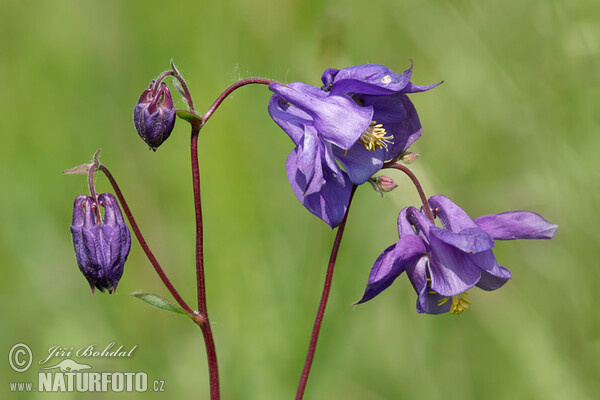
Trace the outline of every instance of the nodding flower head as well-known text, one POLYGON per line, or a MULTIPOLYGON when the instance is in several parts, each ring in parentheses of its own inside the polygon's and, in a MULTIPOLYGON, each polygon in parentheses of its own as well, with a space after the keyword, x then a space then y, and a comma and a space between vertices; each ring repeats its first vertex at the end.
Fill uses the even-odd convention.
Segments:
POLYGON ((170 135, 173 129, 175 121, 175 114, 173 102, 170 92, 165 83, 161 83, 157 86, 154 80, 150 84, 149 88, 144 91, 140 97, 134 109, 134 121, 136 129, 141 138, 155 151, 170 135))
POLYGON ((405 271, 418 296, 417 309, 418 313, 438 314, 445 313, 460 314, 468 308, 470 303, 467 291, 475 286, 487 291, 497 290, 513 276, 508 269, 498 264, 492 250, 496 240, 535 239, 552 239, 558 226, 547 221, 538 214, 528 211, 513 211, 482 216, 473 220, 459 207, 442 194, 429 198, 429 204, 434 208, 443 228, 430 221, 422 211, 412 207, 403 208, 398 217, 399 241, 386 249, 378 258, 372 268, 364 295, 358 303, 363 303, 375 297, 392 284, 392 282, 405 271))
POLYGON ((98 205, 92 197, 84 195, 80 195, 75 199, 71 229, 75 254, 79 268, 89 283, 93 294, 97 287, 102 293, 107 288, 110 294, 115 290, 123 272, 124 264, 130 251, 131 241, 129 229, 125 223, 117 201, 113 195, 108 193, 98 195, 99 206, 104 207, 104 215, 102 220, 98 205))

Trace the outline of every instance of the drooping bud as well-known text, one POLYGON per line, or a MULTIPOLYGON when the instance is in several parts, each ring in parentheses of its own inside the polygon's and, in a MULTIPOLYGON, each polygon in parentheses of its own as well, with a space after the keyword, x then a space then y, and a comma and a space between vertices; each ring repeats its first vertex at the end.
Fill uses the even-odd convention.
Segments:
POLYGON ((405 164, 410 164, 419 158, 419 154, 418 154, 411 152, 405 152, 401 157, 401 161, 405 164))
POLYGON ((134 121, 136 129, 141 138, 155 151, 170 135, 173 129, 176 115, 175 114, 173 101, 167 85, 162 81, 155 91, 155 81, 153 80, 150 84, 149 88, 142 93, 134 110, 134 121))
POLYGON ((100 220, 100 213, 97 209, 98 205, 91 196, 81 195, 75 199, 71 229, 75 254, 79 268, 89 283, 93 294, 97 287, 102 293, 107 288, 110 294, 115 290, 123 272, 124 264, 130 251, 131 241, 129 229, 125 223, 117 201, 113 195, 108 193, 98 195, 99 206, 104 207, 104 218, 100 220))
POLYGON ((380 176, 376 177, 373 177, 368 180, 372 185, 375 190, 383 197, 383 192, 389 192, 393 190, 398 186, 392 178, 385 176, 380 176))

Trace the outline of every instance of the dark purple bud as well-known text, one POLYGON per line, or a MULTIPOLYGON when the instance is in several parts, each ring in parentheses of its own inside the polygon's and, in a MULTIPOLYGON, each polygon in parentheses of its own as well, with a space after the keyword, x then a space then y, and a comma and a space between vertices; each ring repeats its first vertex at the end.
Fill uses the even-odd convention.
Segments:
POLYGON ((123 272, 124 264, 130 251, 131 239, 128 227, 125 223, 117 201, 113 195, 108 193, 103 193, 98 196, 99 205, 104 208, 104 219, 100 220, 100 213, 93 198, 85 195, 80 195, 75 199, 71 229, 75 254, 79 268, 89 283, 93 294, 97 287, 102 293, 107 288, 110 294, 115 290, 123 272))
POLYGON ((172 98, 169 90, 165 83, 161 83, 156 89, 154 79, 150 84, 149 88, 142 93, 134 110, 134 123, 139 135, 150 147, 154 151, 169 137, 173 129, 176 117, 172 98))

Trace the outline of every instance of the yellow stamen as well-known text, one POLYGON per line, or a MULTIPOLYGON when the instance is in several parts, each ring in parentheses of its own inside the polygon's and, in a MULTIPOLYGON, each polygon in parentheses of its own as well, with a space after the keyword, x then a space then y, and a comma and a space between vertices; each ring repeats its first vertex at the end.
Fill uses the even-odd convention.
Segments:
POLYGON ((470 307, 468 306, 472 303, 465 297, 469 297, 467 292, 460 293, 462 294, 452 296, 452 304, 450 309, 450 313, 453 314, 460 314, 470 307))
MULTIPOLYGON (((466 298, 470 295, 467 292, 460 293, 462 294, 442 298, 442 299, 438 300, 438 306, 441 306, 447 303, 450 298, 452 298, 452 303, 450 307, 450 313, 455 315, 460 314, 470 307, 468 306, 472 303, 466 298)), ((436 294, 436 291, 429 291, 430 294, 436 294)))
POLYGON ((369 151, 373 151, 379 148, 383 148, 388 149, 388 144, 394 144, 391 140, 394 136, 386 136, 386 131, 382 124, 377 124, 377 121, 372 121, 369 127, 362 134, 359 139, 362 145, 369 151))

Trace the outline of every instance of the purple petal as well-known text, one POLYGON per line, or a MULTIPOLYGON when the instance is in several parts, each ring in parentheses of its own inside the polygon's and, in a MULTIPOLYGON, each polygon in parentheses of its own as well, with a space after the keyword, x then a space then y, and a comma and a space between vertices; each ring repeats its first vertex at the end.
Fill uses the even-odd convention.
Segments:
POLYGON ((429 234, 434 236, 441 241, 467 253, 478 253, 492 249, 495 244, 492 238, 484 231, 478 228, 468 228, 456 233, 448 230, 433 226, 429 230, 429 234))
POLYGON ((417 294, 421 293, 424 289, 428 287, 428 281, 427 270, 428 258, 427 254, 424 254, 415 262, 408 264, 405 269, 408 277, 414 289, 417 294))
POLYGON ((411 282, 413 287, 418 295, 417 304, 417 312, 421 313, 436 314, 440 314, 450 311, 451 301, 438 305, 440 301, 447 297, 432 291, 427 279, 427 271, 428 257, 423 255, 416 263, 406 267, 406 272, 411 282))
POLYGON ((88 196, 84 195, 79 195, 74 202, 73 212, 72 225, 75 226, 83 226, 85 217, 85 213, 84 204, 89 207, 89 204, 87 204, 88 196))
POLYGON ((376 95, 387 95, 400 92, 407 86, 410 80, 412 72, 412 67, 400 74, 396 74, 391 70, 383 65, 371 64, 366 64, 345 68, 341 70, 336 74, 331 91, 332 94, 343 94, 350 93, 376 95))
POLYGON ((511 211, 502 213, 482 216, 474 220, 475 224, 492 236, 494 239, 501 240, 526 239, 552 239, 559 225, 552 224, 536 213, 528 211, 511 211))
POLYGON ((415 93, 427 91, 436 87, 442 84, 444 82, 442 81, 436 83, 428 85, 415 85, 410 82, 407 85, 402 91, 404 93, 415 93))
POLYGON ((512 276, 509 270, 499 265, 492 251, 488 250, 480 253, 474 254, 469 255, 469 260, 475 265, 479 268, 488 273, 498 278, 506 280, 511 278, 512 276))
POLYGON ((409 213, 420 212, 414 207, 406 207, 400 211, 397 222, 398 227, 399 237, 401 238, 406 235, 415 235, 415 232, 410 222, 409 217, 409 213))
POLYGON ((325 182, 323 175, 323 161, 321 157, 321 149, 322 145, 318 139, 316 133, 311 129, 305 129, 305 134, 299 146, 296 151, 297 166, 300 172, 303 174, 306 187, 301 187, 305 194, 311 194, 319 190, 325 182))
POLYGON ((471 262, 468 254, 439 240, 436 236, 430 235, 429 237, 431 248, 429 267, 431 279, 431 289, 444 296, 450 296, 459 294, 471 288, 479 281, 481 274, 481 269, 471 262))
POLYGON ((418 115, 414 106, 406 95, 401 93, 387 96, 363 96, 363 102, 365 106, 372 106, 374 110, 374 119, 377 123, 382 124, 388 135, 393 136, 389 145, 383 160, 389 160, 398 156, 420 137, 422 133, 422 127, 418 115))
POLYGON ((286 162, 286 168, 289 180, 294 193, 300 202, 312 213, 327 223, 333 228, 340 224, 344 217, 352 188, 352 184, 346 174, 341 170, 337 177, 328 169, 322 170, 324 182, 319 191, 305 195, 305 188, 307 187, 306 178, 298 168, 297 148, 288 155, 286 162))
POLYGON ((364 295, 356 304, 363 303, 373 298, 390 286, 393 282, 408 266, 412 267, 422 257, 425 252, 425 246, 420 238, 415 235, 402 237, 396 244, 389 247, 379 256, 372 268, 364 295))
POLYGON ((407 207, 407 217, 408 221, 417 228, 418 234, 428 238, 429 232, 430 227, 434 227, 436 225, 428 219, 423 212, 419 210, 414 207, 407 207))
POLYGON ((322 75, 321 80, 323 84, 326 88, 331 86, 333 84, 335 77, 340 70, 332 68, 327 68, 322 75))
POLYGON ((419 294, 417 301, 417 313, 440 314, 444 313, 449 312, 452 304, 452 300, 447 297, 434 292, 431 292, 428 287, 425 287, 419 294), (444 303, 440 305, 440 302, 445 299, 447 299, 444 303))
POLYGON ((283 98, 274 94, 269 101, 268 110, 271 117, 290 137, 295 144, 298 145, 303 137, 305 126, 312 125, 312 117, 303 111, 296 107, 291 106, 289 103, 285 103, 283 98))
POLYGON ((369 107, 361 107, 348 97, 344 96, 335 96, 329 95, 319 89, 302 83, 298 82, 288 85, 283 85, 275 83, 268 86, 272 91, 294 106, 299 108, 310 115, 313 119, 313 125, 324 139, 342 148, 347 150, 359 139, 361 135, 369 126, 372 120, 373 110, 369 107))
POLYGON ((384 160, 385 153, 383 149, 377 149, 373 151, 366 150, 361 143, 357 142, 348 150, 347 155, 345 150, 335 147, 333 149, 335 156, 348 174, 351 180, 355 185, 359 185, 365 182, 374 174, 382 168, 384 160))
POLYGON ((476 286, 484 290, 490 291, 495 290, 499 288, 505 284, 512 276, 509 270, 504 267, 500 266, 498 267, 506 271, 505 272, 504 275, 507 275, 509 277, 503 277, 495 276, 485 271, 481 271, 481 277, 479 281, 476 286))
POLYGON ((438 216, 442 222, 445 228, 453 232, 459 232, 469 228, 476 228, 477 226, 468 215, 468 214, 445 196, 443 195, 436 195, 429 198, 429 203, 432 208, 437 207, 439 208, 438 216))

